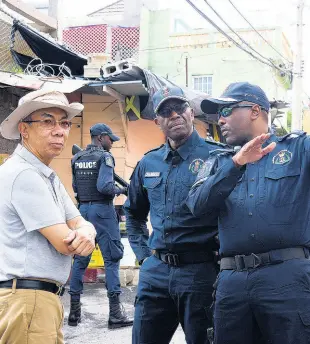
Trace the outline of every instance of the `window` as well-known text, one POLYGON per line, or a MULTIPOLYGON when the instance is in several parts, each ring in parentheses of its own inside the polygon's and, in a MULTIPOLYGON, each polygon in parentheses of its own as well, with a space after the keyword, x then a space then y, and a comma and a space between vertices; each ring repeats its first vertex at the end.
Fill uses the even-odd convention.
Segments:
POLYGON ((199 91, 206 93, 211 96, 212 94, 212 76, 205 75, 203 76, 193 76, 193 89, 199 91))

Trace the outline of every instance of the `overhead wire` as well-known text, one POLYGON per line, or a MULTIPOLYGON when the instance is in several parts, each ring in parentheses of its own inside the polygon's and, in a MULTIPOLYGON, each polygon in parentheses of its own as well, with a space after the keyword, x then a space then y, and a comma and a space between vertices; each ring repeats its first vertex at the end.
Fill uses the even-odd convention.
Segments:
POLYGON ((252 25, 249 21, 240 11, 234 4, 231 0, 228 0, 229 2, 233 7, 239 14, 250 26, 261 38, 261 39, 265 41, 266 44, 272 48, 275 52, 290 64, 292 64, 292 62, 290 61, 277 50, 273 45, 269 43, 261 33, 252 25))
POLYGON ((266 65, 267 65, 272 68, 274 68, 282 72, 287 73, 287 72, 292 73, 291 70, 286 70, 279 67, 274 64, 263 60, 246 49, 234 39, 230 36, 223 30, 213 21, 194 4, 190 0, 186 0, 197 13, 199 14, 213 26, 228 39, 235 44, 238 48, 242 50, 255 59, 266 65))
MULTIPOLYGON (((148 51, 165 50, 173 49, 178 48, 184 48, 187 46, 181 45, 177 45, 179 46, 175 46, 159 47, 152 47, 139 50, 139 52, 148 51)), ((221 40, 223 41, 217 41, 206 43, 201 44, 197 43, 198 44, 192 44, 195 46, 212 45, 222 43, 226 43, 229 41, 225 40, 226 41, 221 40)))
POLYGON ((223 18, 210 4, 207 0, 203 0, 217 16, 230 30, 233 33, 240 39, 243 44, 244 44, 258 55, 262 58, 273 64, 273 62, 271 59, 264 56, 250 45, 250 44, 243 39, 243 37, 238 34, 223 18))

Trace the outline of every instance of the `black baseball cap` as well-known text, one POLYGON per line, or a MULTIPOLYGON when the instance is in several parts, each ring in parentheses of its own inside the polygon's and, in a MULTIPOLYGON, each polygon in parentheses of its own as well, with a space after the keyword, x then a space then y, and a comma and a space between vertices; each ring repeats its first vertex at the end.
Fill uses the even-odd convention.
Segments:
POLYGON ((268 112, 270 108, 270 104, 268 99, 265 93, 259 86, 251 84, 247 82, 235 82, 237 83, 232 83, 228 86, 220 97, 216 98, 210 98, 206 99, 201 102, 201 109, 204 113, 209 114, 213 114, 217 113, 220 108, 226 105, 232 105, 243 101, 247 101, 258 105, 268 112))
POLYGON ((171 87, 164 86, 156 92, 153 96, 153 106, 155 114, 157 114, 159 109, 164 103, 170 99, 178 99, 185 102, 188 102, 188 100, 185 96, 184 93, 181 88, 175 86, 171 87))
POLYGON ((111 139, 113 141, 119 141, 120 139, 118 136, 114 135, 111 129, 108 125, 102 123, 98 123, 96 124, 90 128, 90 132, 91 136, 108 135, 111 139))

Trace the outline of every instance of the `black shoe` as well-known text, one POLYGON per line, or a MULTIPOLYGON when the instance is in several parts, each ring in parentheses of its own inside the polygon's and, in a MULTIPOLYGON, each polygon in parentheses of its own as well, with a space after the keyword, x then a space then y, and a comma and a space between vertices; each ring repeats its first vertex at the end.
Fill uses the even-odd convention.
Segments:
POLYGON ((71 326, 77 326, 79 322, 80 324, 81 318, 81 304, 79 300, 77 301, 75 301, 71 300, 70 309, 70 313, 68 319, 68 325, 71 326))
POLYGON ((124 308, 119 299, 119 294, 115 294, 114 296, 109 297, 109 306, 110 310, 108 324, 108 328, 110 329, 114 329, 123 327, 132 326, 133 324, 133 319, 129 318, 126 313, 124 308))

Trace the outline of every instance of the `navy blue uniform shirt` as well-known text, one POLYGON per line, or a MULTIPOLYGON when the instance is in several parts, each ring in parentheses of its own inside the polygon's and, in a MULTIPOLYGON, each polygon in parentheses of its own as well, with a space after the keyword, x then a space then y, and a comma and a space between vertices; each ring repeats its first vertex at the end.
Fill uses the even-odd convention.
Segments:
POLYGON ((239 254, 261 253, 276 249, 310 245, 310 137, 304 133, 290 134, 280 138, 272 135, 266 144, 276 141, 277 145, 273 151, 257 162, 248 164, 240 169, 236 168, 232 160, 232 154, 225 154, 217 155, 213 167, 208 169, 202 179, 197 181, 190 192, 187 203, 192 212, 198 216, 208 212, 215 207, 220 210, 219 225, 220 252, 222 256, 233 256, 239 254))
POLYGON ((217 232, 217 217, 212 211, 199 218, 194 217, 186 205, 185 201, 189 191, 196 179, 198 171, 209 156, 209 151, 218 148, 218 144, 204 141, 195 130, 187 141, 174 152, 167 143, 161 147, 146 154, 136 167, 131 178, 128 197, 124 207, 126 214, 126 223, 131 245, 139 261, 151 255, 151 249, 164 250, 175 252, 197 250, 215 246, 214 237, 217 232), (153 231, 149 239, 147 225, 147 218, 149 213, 153 231))

